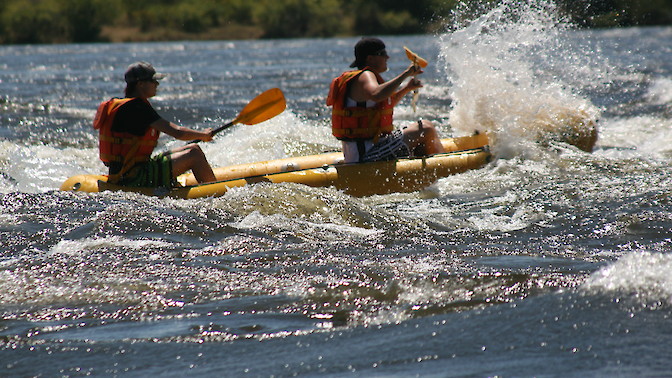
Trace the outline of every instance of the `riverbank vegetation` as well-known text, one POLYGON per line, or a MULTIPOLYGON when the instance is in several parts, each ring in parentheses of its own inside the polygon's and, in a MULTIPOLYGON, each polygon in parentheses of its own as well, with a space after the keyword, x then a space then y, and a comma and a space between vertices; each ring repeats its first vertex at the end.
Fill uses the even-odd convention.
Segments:
MULTIPOLYGON (((358 35, 419 34, 440 31, 448 18, 455 17, 454 8, 467 0, 205 0, 0 0, 0 43, 7 44, 181 40, 323 37, 358 35)), ((672 24, 672 0, 556 0, 560 13, 582 27, 603 27, 672 24)), ((485 6, 494 4, 498 0, 479 0, 485 6)))

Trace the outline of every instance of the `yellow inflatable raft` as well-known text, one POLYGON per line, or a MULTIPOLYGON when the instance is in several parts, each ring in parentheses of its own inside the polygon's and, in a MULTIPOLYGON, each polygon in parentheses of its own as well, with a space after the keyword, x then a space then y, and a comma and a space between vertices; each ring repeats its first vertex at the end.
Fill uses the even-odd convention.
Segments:
POLYGON ((342 164, 343 155, 339 152, 245 164, 213 169, 218 181, 199 185, 190 173, 177 178, 182 186, 170 189, 162 188, 143 188, 125 187, 107 183, 107 175, 80 175, 71 177, 64 182, 60 189, 66 191, 100 192, 105 190, 134 192, 157 196, 167 196, 177 198, 194 198, 223 196, 230 188, 263 182, 277 183, 290 182, 316 187, 332 186, 354 196, 364 196, 397 192, 410 192, 422 189, 432 184, 439 178, 481 167, 489 161, 488 140, 486 133, 472 136, 446 139, 442 140, 446 153, 420 158, 407 158, 382 162, 342 164))

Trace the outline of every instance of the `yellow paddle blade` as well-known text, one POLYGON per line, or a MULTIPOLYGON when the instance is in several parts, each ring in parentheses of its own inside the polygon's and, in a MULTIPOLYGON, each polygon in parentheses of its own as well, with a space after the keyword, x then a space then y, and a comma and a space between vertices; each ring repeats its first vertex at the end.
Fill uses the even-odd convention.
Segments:
POLYGON ((428 65, 427 61, 411 51, 411 50, 404 46, 404 49, 409 60, 416 64, 422 68, 424 68, 428 65))
POLYGON ((245 106, 238 116, 232 123, 240 123, 248 125, 253 125, 267 120, 283 112, 286 107, 286 102, 283 92, 278 88, 272 88, 260 94, 245 106))

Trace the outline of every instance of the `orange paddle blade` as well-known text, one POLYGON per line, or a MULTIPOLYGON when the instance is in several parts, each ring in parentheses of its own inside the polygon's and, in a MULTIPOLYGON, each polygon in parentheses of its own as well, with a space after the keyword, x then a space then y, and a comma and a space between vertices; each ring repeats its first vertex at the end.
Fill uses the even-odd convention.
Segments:
POLYGON ((278 88, 272 88, 259 95, 244 107, 236 119, 231 123, 240 123, 248 125, 253 125, 267 120, 283 112, 286 107, 286 102, 283 92, 278 88))
POLYGON ((427 61, 411 51, 411 50, 404 46, 404 49, 409 60, 416 64, 422 68, 424 68, 428 65, 427 61))

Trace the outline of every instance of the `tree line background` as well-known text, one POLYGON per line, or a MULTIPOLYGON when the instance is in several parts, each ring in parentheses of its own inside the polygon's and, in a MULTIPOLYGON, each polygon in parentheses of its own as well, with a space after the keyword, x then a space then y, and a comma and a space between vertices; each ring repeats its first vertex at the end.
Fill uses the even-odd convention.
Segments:
MULTIPOLYGON (((0 44, 149 41, 170 40, 284 38, 364 35, 419 34, 439 31, 454 14, 450 12, 460 3, 478 4, 477 10, 496 4, 496 0, 225 0, 0 0, 0 44)), ((581 27, 610 27, 640 25, 672 25, 672 0, 556 0, 560 13, 581 27)))

